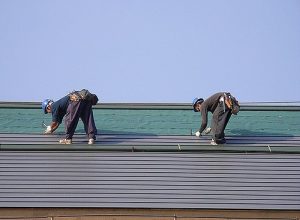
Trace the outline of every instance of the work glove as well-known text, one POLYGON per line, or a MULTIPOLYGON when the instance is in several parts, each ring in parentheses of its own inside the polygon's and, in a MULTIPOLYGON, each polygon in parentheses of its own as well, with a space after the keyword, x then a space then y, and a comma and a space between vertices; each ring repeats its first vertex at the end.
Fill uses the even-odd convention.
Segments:
POLYGON ((52 132, 51 126, 47 126, 45 132, 43 133, 47 134, 51 134, 52 132))
POLYGON ((204 131, 205 134, 209 134, 210 133, 212 129, 209 127, 207 127, 204 131))
POLYGON ((195 134, 196 137, 200 137, 201 135, 200 131, 197 131, 195 134))

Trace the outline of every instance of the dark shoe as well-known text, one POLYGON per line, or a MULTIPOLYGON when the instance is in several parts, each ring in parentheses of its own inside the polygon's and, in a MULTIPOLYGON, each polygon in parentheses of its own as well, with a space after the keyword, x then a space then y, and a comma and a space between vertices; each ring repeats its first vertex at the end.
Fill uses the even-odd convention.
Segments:
POLYGON ((226 144, 226 139, 220 139, 222 140, 217 140, 216 143, 219 144, 226 144))
POLYGON ((219 140, 215 141, 213 138, 211 141, 211 145, 219 145, 220 144, 221 145, 226 143, 226 140, 224 139, 219 140))

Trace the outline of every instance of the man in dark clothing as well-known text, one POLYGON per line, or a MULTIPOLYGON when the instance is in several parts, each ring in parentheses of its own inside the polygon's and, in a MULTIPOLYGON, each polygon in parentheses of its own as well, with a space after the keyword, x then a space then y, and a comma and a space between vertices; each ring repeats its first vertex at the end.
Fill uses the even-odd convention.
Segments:
POLYGON ((208 112, 211 112, 213 114, 212 117, 211 128, 212 138, 211 145, 215 145, 227 143, 226 142, 224 131, 229 120, 232 114, 231 109, 226 105, 225 100, 231 94, 229 93, 220 92, 211 96, 205 100, 201 98, 194 99, 193 103, 193 107, 195 112, 201 112, 202 123, 200 128, 195 135, 199 137, 201 136, 202 132, 209 133, 211 129, 206 129, 207 125, 208 117, 208 112))
POLYGON ((97 131, 94 120, 93 116, 92 107, 92 102, 87 99, 82 99, 78 98, 77 100, 72 99, 71 93, 55 102, 47 98, 42 104, 42 108, 45 114, 52 113, 52 121, 50 125, 46 127, 45 133, 50 134, 54 132, 59 126, 62 122, 64 115, 65 117, 65 128, 66 134, 65 139, 60 140, 59 143, 64 144, 72 144, 72 138, 75 132, 79 119, 80 117, 83 123, 85 131, 89 139, 88 144, 94 144, 96 137, 97 131))

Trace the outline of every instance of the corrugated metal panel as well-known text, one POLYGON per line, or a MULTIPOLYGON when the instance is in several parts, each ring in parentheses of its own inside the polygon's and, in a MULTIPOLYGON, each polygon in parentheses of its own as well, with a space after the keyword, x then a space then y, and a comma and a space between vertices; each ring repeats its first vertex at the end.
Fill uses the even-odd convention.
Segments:
POLYGON ((0 151, 0 207, 90 207, 123 208, 192 208, 225 209, 269 209, 300 210, 300 154, 264 154, 254 153, 250 154, 234 153, 207 153, 195 152, 191 153, 173 152, 162 153, 156 152, 123 152, 47 151, 0 151))
POLYGON ((170 135, 166 136, 146 135, 98 135, 97 138, 96 144, 88 147, 85 135, 79 134, 74 134, 73 145, 59 145, 58 140, 65 137, 62 135, 24 134, 10 134, 0 133, 0 150, 82 150, 102 150, 145 151, 231 151, 254 152, 293 152, 300 153, 300 136, 227 136, 227 145, 211 146, 209 136, 203 136, 200 138, 190 135, 170 135))

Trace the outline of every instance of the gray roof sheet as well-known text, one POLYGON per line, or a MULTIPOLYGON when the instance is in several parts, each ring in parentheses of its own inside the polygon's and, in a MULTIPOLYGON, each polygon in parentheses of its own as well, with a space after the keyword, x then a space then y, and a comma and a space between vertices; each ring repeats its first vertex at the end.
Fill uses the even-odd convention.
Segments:
POLYGON ((55 135, 31 134, 16 134, 0 133, 0 150, 84 150, 100 150, 135 151, 210 151, 261 152, 292 152, 300 153, 300 136, 227 136, 227 145, 212 146, 208 144, 211 142, 209 136, 203 136, 200 138, 190 135, 122 135, 118 134, 102 135, 97 136, 96 145, 88 146, 86 136, 82 134, 75 134, 72 145, 62 145, 58 144, 58 140, 65 137, 61 134, 55 135))
MULTIPOLYGON (((58 136, 45 136, 34 134, 1 134, 0 169, 0 207, 89 207, 112 208, 188 208, 211 209, 263 209, 300 210, 300 154, 298 153, 244 152, 201 151, 202 148, 207 149, 212 146, 207 145, 208 138, 199 140, 191 136, 109 136, 100 136, 96 145, 88 151, 82 149, 89 148, 83 136, 77 135, 75 142, 68 150, 64 150, 64 146, 56 144, 58 136), (188 144, 194 147, 198 147, 198 151, 183 151, 161 152, 157 151, 147 152, 107 151, 110 147, 118 146, 120 148, 133 145, 150 147, 156 144, 160 147, 164 147, 161 143, 172 146, 179 144, 188 144), (27 146, 36 146, 34 150, 28 150, 27 146), (78 146, 77 151, 69 149, 78 146), (18 150, 9 146, 19 146, 18 150)), ((260 137, 251 142, 251 138, 243 137, 237 138, 231 137, 228 141, 240 146, 248 143, 249 147, 260 147, 269 143, 278 144, 299 147, 299 137, 260 137)))

